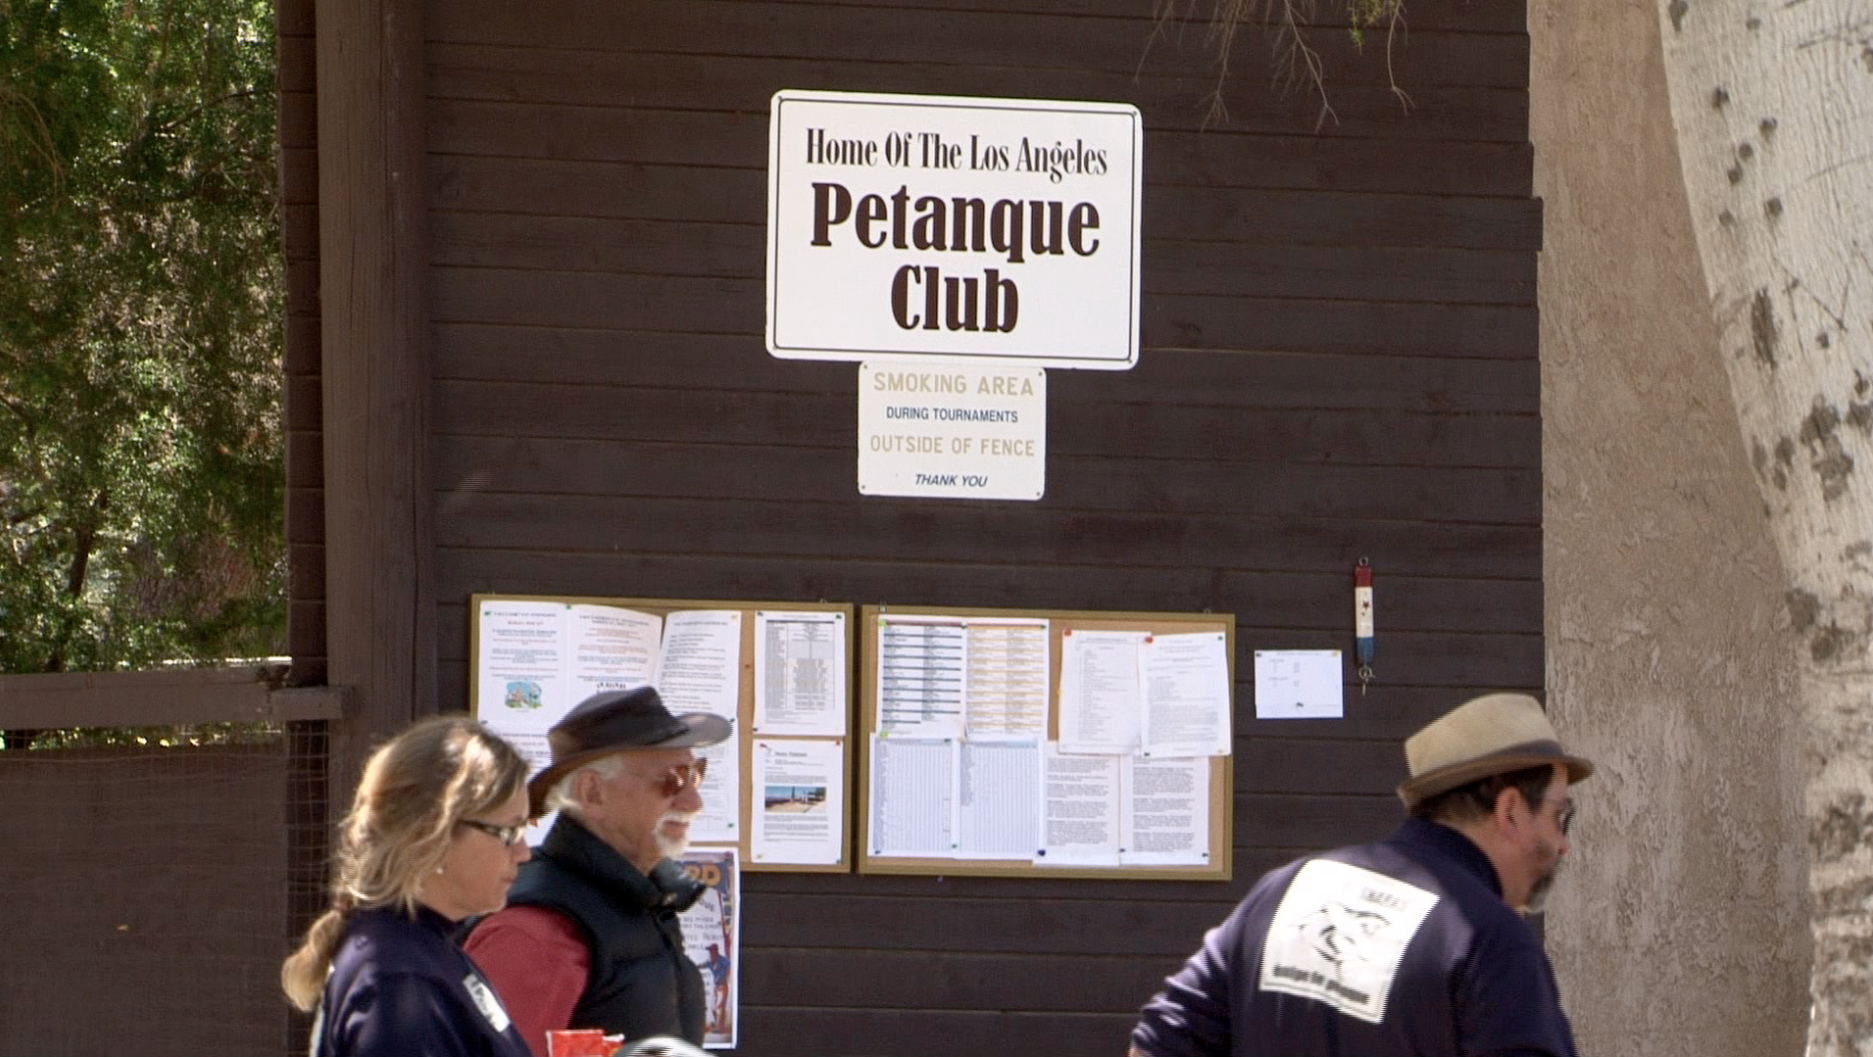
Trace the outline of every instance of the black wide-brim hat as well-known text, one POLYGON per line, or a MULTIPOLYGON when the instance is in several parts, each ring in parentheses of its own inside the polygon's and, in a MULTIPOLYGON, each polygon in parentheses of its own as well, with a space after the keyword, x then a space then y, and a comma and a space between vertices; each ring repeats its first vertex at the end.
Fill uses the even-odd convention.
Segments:
POLYGON ((553 763, 528 782, 531 817, 537 818, 545 813, 544 801, 548 793, 561 778, 589 762, 612 753, 642 749, 712 746, 728 738, 732 729, 727 719, 708 713, 671 714, 654 688, 646 686, 630 690, 605 692, 591 696, 573 708, 549 730, 548 741, 553 763))

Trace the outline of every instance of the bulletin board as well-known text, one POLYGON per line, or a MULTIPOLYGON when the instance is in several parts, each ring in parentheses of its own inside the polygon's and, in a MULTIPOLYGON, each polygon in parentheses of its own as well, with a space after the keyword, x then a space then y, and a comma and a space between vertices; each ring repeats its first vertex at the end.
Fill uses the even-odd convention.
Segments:
MULTIPOLYGON (((1229 880, 1232 866, 1233 721, 1235 622, 1234 614, 1068 611, 864 605, 859 616, 859 725, 854 735, 859 751, 859 778, 855 785, 859 872, 864 873, 1193 880, 1229 880), (1223 731, 1207 730, 1212 756, 1154 759, 1134 751, 1131 764, 1097 765, 1123 774, 1119 800, 1152 811, 1177 803, 1145 795, 1183 774, 1188 846, 1162 862, 1150 854, 1125 853, 1118 862, 1043 858, 1044 850, 1019 858, 1012 840, 993 857, 972 857, 966 850, 980 844, 964 840, 944 855, 883 846, 904 841, 891 834, 902 809, 883 805, 888 800, 899 806, 939 786, 939 765, 918 758, 940 759, 944 750, 914 730, 900 742, 901 729, 881 733, 880 709, 900 711, 906 670, 890 657, 914 655, 921 647, 903 645, 925 620, 941 628, 962 624, 969 643, 986 633, 989 648, 971 653, 988 671, 964 676, 964 684, 994 686, 1000 656, 1027 655, 1009 665, 1027 674, 1007 677, 1028 687, 1021 693, 1029 702, 1040 650, 1045 652, 1045 718, 1037 721, 1030 711, 1009 721, 1008 746, 991 745, 983 767, 1008 768, 1022 782, 1027 737, 1017 732, 1022 724, 1036 732, 1044 724, 1046 742, 1059 743, 1062 735, 1063 655, 1081 671, 1068 681, 1067 695, 1078 701, 1086 696, 1088 644, 1143 639, 1169 657, 1172 648, 1196 647, 1198 682, 1208 696, 1188 695, 1222 710, 1223 731), (897 697, 887 699, 880 691, 888 686, 897 697), (1072 648, 1066 643, 1074 634, 1082 636, 1072 648)), ((1080 809, 1051 795, 1076 796, 1071 769, 1094 761, 1066 759, 1043 745, 1036 789, 1037 832, 1064 832, 1047 819, 1080 809), (1052 771, 1062 761, 1068 766, 1060 775, 1052 771)), ((950 797, 959 806, 969 800, 970 773, 979 773, 966 750, 975 732, 973 714, 965 720, 950 797)), ((1178 674, 1154 662, 1149 685, 1161 688, 1178 674)), ((1016 793, 1003 805, 1009 818, 1025 799, 1016 793)), ((994 714, 991 724, 1016 715, 1013 708, 994 714)), ((1087 722, 1082 713, 1071 722, 1082 734, 1087 722)), ((1148 681, 1141 675, 1136 690, 1142 696, 1148 681)), ((1000 707, 996 693, 978 695, 1000 707)), ((914 675, 944 683, 943 676, 914 675)), ((987 783, 973 782, 979 796, 987 783)), ((1089 785, 1097 795, 1102 779, 1089 785)), ((1178 696, 1163 691, 1156 699, 1178 696)))
MULTIPOLYGON (((551 762, 545 732, 572 707, 592 694, 652 683, 673 713, 711 711, 733 721, 734 735, 721 745, 695 751, 710 761, 702 789, 706 812, 692 824, 692 846, 738 848, 744 870, 778 872, 850 872, 852 860, 850 810, 854 757, 851 734, 853 610, 852 604, 480 594, 471 596, 470 712, 517 746, 535 774, 551 762)), ((530 837, 536 844, 546 828, 538 825, 530 837)))

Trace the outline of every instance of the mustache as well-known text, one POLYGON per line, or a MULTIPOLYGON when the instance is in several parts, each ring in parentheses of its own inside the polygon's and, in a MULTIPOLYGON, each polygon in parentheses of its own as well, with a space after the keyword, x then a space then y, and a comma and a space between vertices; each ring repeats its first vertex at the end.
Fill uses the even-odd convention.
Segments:
POLYGON ((658 820, 659 825, 670 822, 678 822, 686 825, 692 822, 701 813, 697 811, 670 810, 663 813, 658 820))

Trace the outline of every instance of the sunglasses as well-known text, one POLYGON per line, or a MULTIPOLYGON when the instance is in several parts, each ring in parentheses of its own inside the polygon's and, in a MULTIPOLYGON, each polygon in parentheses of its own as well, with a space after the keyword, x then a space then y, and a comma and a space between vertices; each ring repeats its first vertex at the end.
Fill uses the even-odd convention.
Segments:
POLYGON ((523 841, 526 835, 526 825, 502 826, 474 819, 462 819, 459 824, 472 828, 493 837, 502 843, 504 847, 511 848, 523 841))
POLYGON ((698 759, 689 763, 676 765, 664 774, 655 777, 638 775, 656 783, 656 789, 665 799, 673 799, 689 789, 699 787, 704 777, 707 767, 707 759, 698 759))

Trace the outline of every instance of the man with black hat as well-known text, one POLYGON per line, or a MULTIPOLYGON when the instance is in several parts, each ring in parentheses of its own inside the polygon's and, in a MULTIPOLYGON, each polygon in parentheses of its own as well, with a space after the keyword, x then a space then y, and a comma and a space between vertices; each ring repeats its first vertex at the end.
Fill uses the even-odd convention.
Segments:
POLYGON ((1411 816, 1385 840, 1304 859, 1265 875, 1144 1010, 1131 1038, 1133 1057, 1421 1057, 1467 1055, 1575 1057, 1574 1044, 1549 961, 1523 915, 1538 911, 1563 855, 1574 810, 1569 788, 1592 774, 1592 763, 1564 752, 1538 701, 1523 694, 1496 693, 1468 701, 1410 737, 1405 745, 1410 777, 1397 790, 1411 816))
POLYGON ((731 733, 727 720, 704 713, 672 716, 653 687, 597 694, 576 706, 548 732, 553 763, 528 783, 532 816, 556 809, 561 813, 509 891, 507 907, 478 924, 464 946, 495 987, 536 1057, 547 1057, 546 1032, 566 1028, 599 1028, 632 1040, 664 1035, 703 1041, 705 1001, 700 974, 685 952, 677 916, 702 891, 672 859, 684 852, 690 822, 703 805, 698 791, 705 765, 691 749, 720 743, 731 733))

